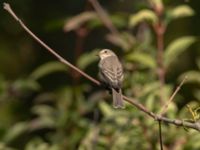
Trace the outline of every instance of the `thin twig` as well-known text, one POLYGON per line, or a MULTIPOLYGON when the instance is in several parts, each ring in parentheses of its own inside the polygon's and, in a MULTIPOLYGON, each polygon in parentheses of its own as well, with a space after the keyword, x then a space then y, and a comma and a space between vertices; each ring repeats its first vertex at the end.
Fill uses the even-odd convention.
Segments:
MULTIPOLYGON (((59 61, 75 70, 85 77, 86 78, 99 86, 102 84, 100 82, 73 65, 58 54, 52 49, 48 46, 42 41, 34 34, 33 34, 17 16, 10 7, 11 6, 7 3, 4 3, 4 8, 15 20, 19 22, 23 29, 33 38, 39 43, 47 50, 59 60, 59 61)), ((160 120, 166 123, 174 124, 174 125, 178 126, 182 126, 194 129, 198 131, 200 131, 200 123, 196 122, 192 123, 190 122, 186 122, 181 120, 175 119, 170 119, 156 114, 148 110, 146 107, 139 103, 140 102, 136 99, 130 98, 123 95, 123 99, 129 103, 133 105, 143 112, 150 116, 151 117, 156 120, 160 120)))
MULTIPOLYGON (((165 26, 163 22, 162 16, 164 11, 163 7, 158 7, 157 5, 153 5, 154 10, 158 18, 158 22, 154 25, 154 29, 156 34, 157 44, 157 62, 158 66, 157 71, 160 84, 160 100, 161 104, 164 104, 164 95, 165 77, 165 73, 164 58, 163 60, 164 54, 164 40, 165 26)), ((158 119, 159 127, 159 136, 160 146, 161 150, 163 150, 162 135, 161 125, 161 121, 159 120, 158 119)))
POLYGON ((181 88, 184 83, 187 79, 187 76, 184 77, 184 78, 176 89, 172 95, 163 107, 162 107, 160 115, 161 115, 161 116, 165 114, 169 105, 173 100, 175 96, 181 88))

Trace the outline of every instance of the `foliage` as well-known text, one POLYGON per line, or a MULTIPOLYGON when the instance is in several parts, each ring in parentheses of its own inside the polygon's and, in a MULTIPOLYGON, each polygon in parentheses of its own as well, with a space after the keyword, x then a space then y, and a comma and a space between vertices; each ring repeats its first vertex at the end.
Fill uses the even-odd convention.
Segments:
MULTIPOLYGON (((122 60, 125 72, 125 77, 123 85, 123 93, 129 97, 133 97, 137 99, 151 111, 159 113, 163 104, 169 99, 177 85, 188 75, 188 79, 185 84, 169 106, 166 116, 173 119, 177 118, 187 121, 199 121, 200 79, 200 60, 198 46, 198 38, 193 35, 186 35, 179 30, 180 26, 190 33, 197 30, 198 25, 193 24, 187 28, 187 23, 193 21, 185 19, 192 16, 198 20, 192 7, 193 2, 187 3, 180 2, 175 4, 171 1, 154 0, 142 1, 114 1, 101 3, 109 14, 110 20, 119 33, 114 33, 107 29, 99 14, 92 9, 89 2, 78 1, 42 2, 38 7, 38 3, 32 0, 27 1, 23 0, 10 3, 30 27, 48 43, 65 51, 57 51, 62 56, 92 76, 97 77, 97 59, 96 55, 101 48, 109 48, 115 50, 122 60), (156 26, 161 20, 166 30, 165 40, 163 60, 166 81, 162 88, 158 77, 159 65, 157 59, 157 37, 155 33, 156 26), (161 88, 163 93, 162 97, 163 101, 160 100, 161 88), (163 9, 162 17, 157 14, 163 9), (177 35, 172 31, 177 29, 177 35)), ((111 97, 104 89, 97 87, 89 81, 85 80, 77 73, 53 58, 49 58, 50 54, 33 41, 27 40, 29 38, 13 21, 5 12, 0 14, 3 20, 0 24, 2 29, 0 37, 0 57, 1 61, 0 68, 0 150, 64 150, 68 149, 89 150, 102 150, 107 149, 116 150, 120 149, 129 150, 138 149, 142 150, 151 149, 159 149, 158 134, 158 123, 150 118, 131 105, 126 102, 126 108, 122 110, 113 109, 111 103, 111 97)), ((200 150, 200 134, 196 131, 172 125, 162 124, 164 145, 166 149, 177 150, 200 150)))

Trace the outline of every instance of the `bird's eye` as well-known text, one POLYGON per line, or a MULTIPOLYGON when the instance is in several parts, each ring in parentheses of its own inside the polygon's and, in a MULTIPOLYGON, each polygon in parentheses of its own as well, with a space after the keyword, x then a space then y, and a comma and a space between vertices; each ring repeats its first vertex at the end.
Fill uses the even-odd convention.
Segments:
POLYGON ((107 53, 106 49, 104 52, 107 53))

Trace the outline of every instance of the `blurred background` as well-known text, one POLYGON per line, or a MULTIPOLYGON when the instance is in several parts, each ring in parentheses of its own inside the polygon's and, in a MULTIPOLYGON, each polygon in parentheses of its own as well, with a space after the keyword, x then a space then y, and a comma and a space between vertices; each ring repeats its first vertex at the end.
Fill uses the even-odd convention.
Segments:
MULTIPOLYGON (((187 74, 187 80, 170 105, 166 113, 166 117, 192 121, 198 121, 199 117, 198 111, 200 106, 200 46, 199 42, 200 28, 200 1, 196 0, 102 0, 62 0, 56 1, 40 0, 7 0, 16 13, 28 27, 48 45, 63 57, 96 79, 98 72, 97 66, 98 60, 95 54, 102 48, 110 48, 119 55, 124 67, 125 75, 123 86, 123 94, 135 98, 153 112, 159 113, 162 107, 176 88, 187 74)), ((59 61, 30 37, 10 15, 1 6, 0 13, 0 133, 0 150, 71 150, 75 149, 84 150, 102 150, 106 149, 117 150, 132 150, 136 149, 145 150, 152 150, 159 149, 158 132, 158 123, 133 106, 127 103, 124 110, 113 109, 111 97, 105 89, 99 87, 59 61)), ((165 150, 200 150, 200 134, 195 130, 163 124, 163 141, 165 150)))

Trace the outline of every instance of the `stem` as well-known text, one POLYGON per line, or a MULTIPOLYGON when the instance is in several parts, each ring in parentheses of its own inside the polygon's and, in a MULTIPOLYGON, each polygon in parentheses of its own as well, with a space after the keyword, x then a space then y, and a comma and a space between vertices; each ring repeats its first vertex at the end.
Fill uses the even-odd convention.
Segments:
MULTIPOLYGON (((81 27, 76 30, 76 34, 77 38, 76 37, 75 51, 74 62, 77 63, 78 58, 79 58, 83 51, 84 42, 87 35, 88 35, 88 31, 87 31, 86 27, 82 26, 84 27, 81 27)), ((71 70, 71 75, 73 79, 74 83, 75 84, 79 83, 79 80, 81 76, 81 74, 80 74, 74 70, 72 68, 71 70)))
POLYGON ((165 68, 163 63, 164 57, 163 59, 164 49, 164 25, 160 22, 156 28, 157 40, 157 50, 158 48, 157 58, 158 68, 159 66, 158 70, 158 74, 161 85, 162 87, 165 83, 165 68))
POLYGON ((156 34, 157 40, 157 59, 158 69, 157 71, 160 84, 160 97, 161 103, 164 103, 164 93, 163 89, 164 91, 165 79, 165 74, 164 59, 163 54, 164 56, 164 40, 165 26, 163 22, 162 17, 164 9, 163 7, 158 7, 154 6, 154 10, 158 18, 158 23, 154 25, 154 29, 156 34))
POLYGON ((163 150, 163 146, 162 133, 162 125, 160 120, 158 121, 159 125, 159 138, 160 146, 160 150, 163 150))

